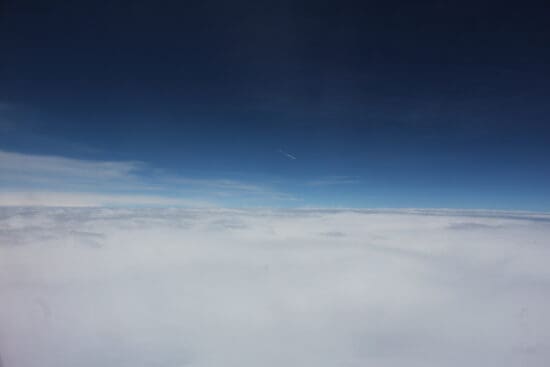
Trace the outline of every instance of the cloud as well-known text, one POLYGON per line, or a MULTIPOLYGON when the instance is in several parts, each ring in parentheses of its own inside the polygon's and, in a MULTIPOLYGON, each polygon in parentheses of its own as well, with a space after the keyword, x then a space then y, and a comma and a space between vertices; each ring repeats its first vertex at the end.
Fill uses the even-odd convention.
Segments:
POLYGON ((345 233, 344 233, 337 231, 328 231, 330 232, 325 232, 321 233, 322 235, 332 237, 344 237, 346 236, 345 233))
POLYGON ((280 149, 277 151, 287 158, 292 160, 296 160, 297 158, 295 156, 280 149))
POLYGON ((306 182, 307 185, 314 186, 325 186, 342 185, 357 184, 361 182, 358 178, 349 176, 329 176, 306 182))
POLYGON ((88 206, 115 205, 163 205, 167 206, 210 205, 226 201, 230 198, 239 199, 244 202, 253 201, 266 204, 275 201, 296 200, 291 195, 273 189, 265 185, 261 185, 224 178, 201 178, 181 176, 153 168, 142 162, 134 161, 103 161, 85 160, 54 156, 37 155, 0 151, 0 205, 88 206))
POLYGON ((40 177, 60 178, 64 179, 69 178, 78 182, 85 181, 118 180, 122 180, 126 181, 135 179, 138 172, 144 165, 138 162, 117 162, 101 161, 81 160, 55 156, 32 155, 0 151, 0 169, 7 175, 18 178, 27 179, 34 179, 40 182, 40 177))
POLYGON ((6 366, 49 367, 64 365, 119 367, 143 365, 174 366, 419 366, 459 366, 483 364, 504 366, 547 366, 550 359, 550 271, 548 267, 550 222, 541 220, 547 214, 485 211, 415 210, 257 210, 158 208, 0 208, 0 353, 6 366))
POLYGON ((174 197, 150 195, 135 195, 123 194, 111 195, 81 192, 77 193, 29 191, 23 192, 10 191, 8 192, 0 192, 0 204, 6 206, 47 206, 72 207, 122 206, 198 206, 202 207, 207 206, 213 206, 214 204, 207 201, 204 201, 174 197))
POLYGON ((483 230, 498 229, 502 227, 499 225, 493 225, 481 223, 469 222, 460 222, 456 223, 453 223, 449 224, 448 228, 450 229, 457 230, 483 230))

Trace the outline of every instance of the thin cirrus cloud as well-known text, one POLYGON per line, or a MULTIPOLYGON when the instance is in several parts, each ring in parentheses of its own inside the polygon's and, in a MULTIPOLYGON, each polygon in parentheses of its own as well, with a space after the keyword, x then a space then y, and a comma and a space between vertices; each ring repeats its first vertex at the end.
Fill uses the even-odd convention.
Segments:
POLYGON ((128 205, 199 206, 209 206, 221 204, 226 198, 253 200, 266 202, 295 200, 293 196, 273 189, 267 186, 223 178, 203 178, 183 177, 155 169, 142 162, 134 161, 103 161, 85 160, 55 156, 37 155, 0 151, 0 205, 81 206, 128 205))
POLYGON ((0 205, 7 206, 49 206, 72 207, 120 206, 144 205, 161 206, 192 206, 207 207, 215 204, 197 199, 188 199, 177 197, 171 197, 156 195, 105 194, 85 192, 63 192, 41 191, 10 191, 6 192, 0 192, 0 205))
POLYGON ((359 184, 361 181, 357 177, 347 176, 328 176, 323 178, 307 181, 306 184, 310 186, 329 186, 340 185, 359 184))

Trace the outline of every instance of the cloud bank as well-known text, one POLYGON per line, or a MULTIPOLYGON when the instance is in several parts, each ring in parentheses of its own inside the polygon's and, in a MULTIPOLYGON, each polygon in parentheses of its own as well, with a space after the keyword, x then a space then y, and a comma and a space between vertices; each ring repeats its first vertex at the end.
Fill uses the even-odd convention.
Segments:
POLYGON ((547 366, 550 361, 550 245, 550 216, 544 214, 454 211, 292 210, 41 208, 0 208, 0 353, 4 366, 32 367, 83 366, 241 366, 547 366))

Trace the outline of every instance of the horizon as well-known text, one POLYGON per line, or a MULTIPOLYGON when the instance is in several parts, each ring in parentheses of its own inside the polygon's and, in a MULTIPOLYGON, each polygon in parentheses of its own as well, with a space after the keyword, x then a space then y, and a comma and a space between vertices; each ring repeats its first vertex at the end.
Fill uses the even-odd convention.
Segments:
POLYGON ((215 177, 201 176, 179 176, 164 170, 158 170, 140 161, 101 161, 89 159, 76 159, 64 156, 27 154, 0 150, 0 168, 3 173, 0 177, 0 205, 6 206, 111 207, 179 207, 274 208, 329 208, 352 209, 422 209, 536 212, 545 213, 550 211, 545 205, 521 204, 512 205, 509 201, 496 199, 468 205, 473 199, 468 196, 422 200, 421 198, 400 197, 396 199, 376 195, 376 190, 371 189, 370 195, 360 194, 349 195, 344 190, 365 185, 358 177, 344 176, 313 177, 304 181, 289 177, 274 177, 246 181, 236 176, 215 177), (318 190, 314 195, 303 193, 309 190, 318 190), (410 202, 423 205, 410 205, 410 202))

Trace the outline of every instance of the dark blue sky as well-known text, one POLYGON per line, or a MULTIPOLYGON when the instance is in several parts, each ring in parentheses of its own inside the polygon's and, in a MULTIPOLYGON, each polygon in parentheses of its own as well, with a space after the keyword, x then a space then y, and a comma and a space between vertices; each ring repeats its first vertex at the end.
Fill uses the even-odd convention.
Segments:
MULTIPOLYGON (((395 207, 454 207, 550 210, 550 102, 550 37, 549 12, 543 4, 527 3, 443 1, 312 2, 296 1, 89 1, 34 1, 2 0, 0 26, 0 150, 30 155, 56 155, 80 160, 142 162, 150 168, 141 174, 144 180, 160 171, 179 177, 240 181, 270 188, 297 198, 291 204, 257 199, 253 205, 285 205, 395 207), (297 158, 292 160, 280 150, 297 158)), ((0 182, 5 191, 25 185, 10 177, 0 182)), ((240 196, 227 205, 248 205, 246 197, 240 196)))

